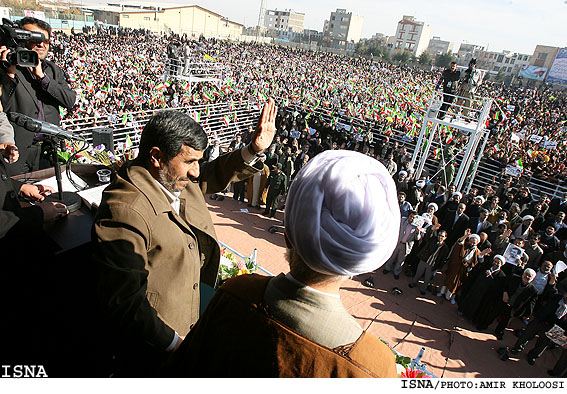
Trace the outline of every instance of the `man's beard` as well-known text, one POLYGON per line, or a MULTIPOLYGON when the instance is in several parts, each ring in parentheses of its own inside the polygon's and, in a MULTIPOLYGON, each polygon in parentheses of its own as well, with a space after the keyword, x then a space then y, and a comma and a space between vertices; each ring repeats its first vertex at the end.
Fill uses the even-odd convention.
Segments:
POLYGON ((183 188, 178 188, 176 184, 180 181, 189 180, 185 177, 176 177, 170 170, 169 166, 166 166, 165 169, 160 168, 158 171, 159 182, 169 191, 173 193, 177 193, 182 191, 186 186, 181 187, 183 188))

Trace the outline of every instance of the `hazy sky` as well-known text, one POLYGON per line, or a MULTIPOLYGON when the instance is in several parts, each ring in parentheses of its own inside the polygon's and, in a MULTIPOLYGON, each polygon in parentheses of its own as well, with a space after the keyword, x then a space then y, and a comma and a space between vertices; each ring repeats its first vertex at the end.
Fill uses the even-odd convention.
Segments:
MULTIPOLYGON (((370 37, 376 33, 394 35, 399 20, 405 15, 412 15, 429 25, 431 29, 431 36, 438 36, 442 39, 452 41, 458 45, 462 42, 473 43, 495 51, 508 50, 528 54, 532 54, 537 44, 563 47, 567 46, 567 0, 394 0, 358 0, 354 1, 340 0, 265 0, 266 8, 279 10, 290 9, 305 14, 305 28, 322 31, 324 20, 329 18, 331 12, 339 8, 345 8, 350 12, 364 16, 363 37, 370 37)), ((169 4, 199 5, 247 26, 256 26, 261 0, 199 0, 195 1, 167 0, 169 4)), ((159 4, 160 0, 152 3, 159 4)))

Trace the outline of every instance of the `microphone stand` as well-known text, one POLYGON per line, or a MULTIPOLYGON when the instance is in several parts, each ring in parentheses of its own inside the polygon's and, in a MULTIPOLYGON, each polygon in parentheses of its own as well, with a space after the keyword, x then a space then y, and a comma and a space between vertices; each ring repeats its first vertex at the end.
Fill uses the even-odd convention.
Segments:
POLYGON ((52 147, 52 159, 54 163, 54 170, 57 183, 57 194, 53 194, 46 197, 44 201, 51 202, 58 202, 65 205, 70 213, 80 209, 82 200, 80 196, 75 192, 64 192, 62 186, 61 167, 58 158, 58 148, 62 142, 60 138, 56 136, 44 135, 44 142, 49 143, 52 147))

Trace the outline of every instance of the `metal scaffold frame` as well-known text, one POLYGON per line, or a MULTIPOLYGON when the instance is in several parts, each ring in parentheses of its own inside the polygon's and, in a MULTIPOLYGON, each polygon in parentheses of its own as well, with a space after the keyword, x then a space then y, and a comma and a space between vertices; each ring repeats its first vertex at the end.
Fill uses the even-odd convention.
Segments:
POLYGON ((438 144, 441 151, 441 159, 438 170, 435 176, 442 172, 446 176, 445 168, 452 163, 456 163, 462 152, 462 158, 456 176, 452 182, 456 187, 458 191, 468 192, 472 186, 476 172, 490 133, 486 126, 491 108, 494 103, 493 98, 471 97, 457 96, 435 91, 430 100, 411 161, 410 168, 415 169, 414 175, 416 180, 422 175, 426 162, 430 159, 429 152, 434 143, 438 144), (458 130, 459 134, 468 137, 468 141, 464 147, 449 158, 444 158, 444 145, 441 130, 442 125, 458 130), (447 108, 443 108, 445 113, 441 120, 438 116, 445 100, 447 108))
POLYGON ((220 86, 227 71, 223 65, 213 62, 206 62, 199 58, 193 58, 186 62, 179 59, 166 58, 164 65, 165 72, 163 76, 164 80, 175 80, 189 82, 188 90, 191 91, 196 84, 207 82, 213 83, 218 87, 220 86))

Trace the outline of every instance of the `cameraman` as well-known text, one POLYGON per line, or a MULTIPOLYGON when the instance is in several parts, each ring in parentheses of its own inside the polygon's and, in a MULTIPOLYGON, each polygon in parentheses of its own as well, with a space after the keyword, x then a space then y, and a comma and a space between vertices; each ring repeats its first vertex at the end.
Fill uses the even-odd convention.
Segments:
MULTIPOLYGON (((45 40, 40 42, 31 40, 26 43, 26 48, 36 52, 40 60, 36 67, 23 67, 11 65, 7 68, 0 70, 0 85, 4 85, 0 101, 6 112, 18 112, 36 119, 58 125, 60 124, 59 106, 71 109, 75 102, 76 94, 69 86, 61 69, 52 62, 46 59, 49 49, 49 40, 51 32, 51 28, 49 24, 41 20, 30 17, 26 17, 18 22, 22 29, 44 33, 45 40)), ((12 176, 38 169, 41 150, 41 136, 35 136, 21 127, 13 124, 14 129, 15 143, 19 150, 20 158, 16 163, 9 166, 9 171, 12 176)), ((0 60, 6 61, 9 50, 5 47, 0 47, 0 60)))

